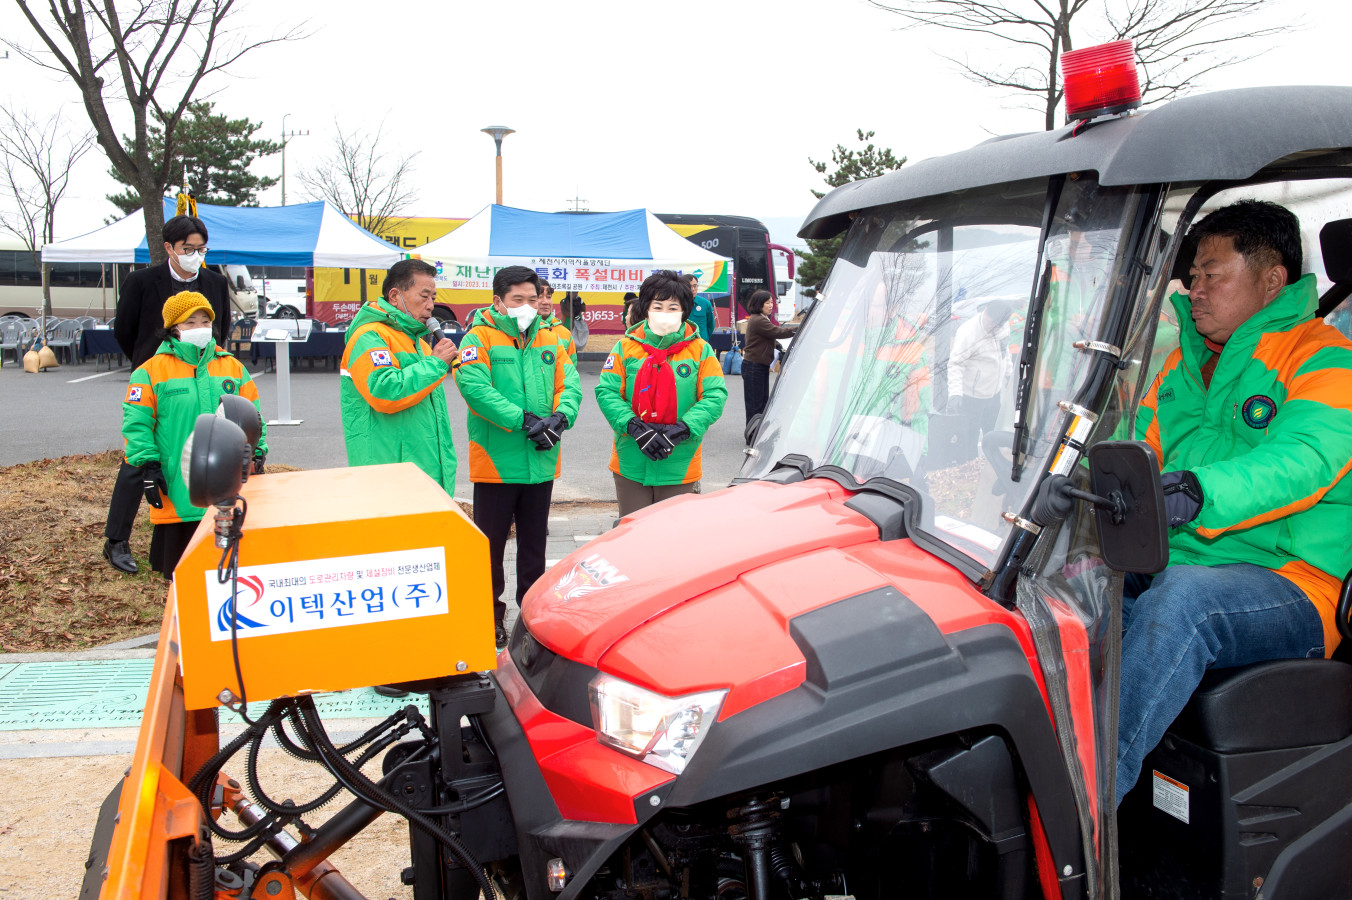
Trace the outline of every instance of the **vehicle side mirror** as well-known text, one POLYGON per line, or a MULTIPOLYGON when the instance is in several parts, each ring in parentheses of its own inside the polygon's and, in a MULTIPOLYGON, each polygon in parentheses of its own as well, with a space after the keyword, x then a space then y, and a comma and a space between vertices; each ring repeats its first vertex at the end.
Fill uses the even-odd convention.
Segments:
POLYGON ((1159 463, 1152 448, 1142 441, 1109 441, 1090 447, 1088 458, 1093 493, 1112 502, 1112 509, 1095 505, 1101 552, 1105 562, 1112 568, 1123 572, 1154 573, 1164 570, 1168 562, 1168 535, 1159 463))
POLYGON ((751 446, 754 442, 764 417, 764 413, 756 413, 747 423, 744 430, 744 435, 746 446, 751 446))

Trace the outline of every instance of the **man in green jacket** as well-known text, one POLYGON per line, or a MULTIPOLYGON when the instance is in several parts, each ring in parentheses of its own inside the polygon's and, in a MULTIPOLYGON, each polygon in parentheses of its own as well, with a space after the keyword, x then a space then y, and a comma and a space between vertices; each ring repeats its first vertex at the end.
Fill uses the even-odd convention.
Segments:
POLYGON ((515 523, 517 544, 516 597, 518 606, 533 583, 544 573, 548 516, 554 479, 561 473, 560 441, 564 432, 575 424, 580 406, 580 383, 573 359, 564 341, 537 314, 539 283, 537 273, 523 266, 508 266, 495 273, 493 304, 474 313, 462 343, 455 380, 468 406, 469 452, 475 523, 489 539, 498 647, 506 644, 503 561, 507 539, 515 523))
POLYGON ((684 276, 689 284, 692 297, 692 307, 688 320, 697 327, 700 338, 706 342, 711 342, 716 325, 716 320, 714 304, 709 298, 700 296, 698 292, 698 277, 692 274, 684 276))
POLYGON ((1144 399, 1136 421, 1137 435, 1154 446, 1161 462, 1170 535, 1170 565, 1142 591, 1131 583, 1124 593, 1117 801, 1137 782, 1144 758, 1183 708, 1209 666, 1234 667, 1270 659, 1323 657, 1337 645, 1334 611, 1341 580, 1352 565, 1352 480, 1344 477, 1352 465, 1352 344, 1314 315, 1318 300, 1313 274, 1301 277, 1302 253, 1297 217, 1277 204, 1248 200, 1211 212, 1188 235, 1196 247, 1189 293, 1173 295, 1182 338, 1144 399))
POLYGON ((456 348, 450 340, 442 340, 430 347, 422 338, 430 333, 425 321, 431 315, 436 296, 435 267, 421 260, 409 259, 393 264, 382 284, 382 297, 363 305, 348 327, 341 369, 340 390, 341 412, 349 466, 413 462, 453 496, 457 463, 443 383, 456 359, 456 348))

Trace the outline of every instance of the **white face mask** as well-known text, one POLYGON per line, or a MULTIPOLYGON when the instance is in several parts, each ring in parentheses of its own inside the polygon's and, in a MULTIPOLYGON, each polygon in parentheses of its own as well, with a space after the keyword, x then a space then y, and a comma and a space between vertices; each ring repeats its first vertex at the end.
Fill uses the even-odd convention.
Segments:
POLYGON ((675 333, 681 326, 683 321, 681 312, 650 312, 647 319, 649 329, 658 336, 665 336, 675 333))
POLYGON ((192 253, 175 255, 179 267, 184 271, 191 274, 196 272, 200 267, 204 260, 204 254, 197 252, 192 253))
POLYGON ((510 307, 506 309, 507 314, 515 320, 517 325, 518 330, 522 335, 526 332, 537 315, 537 310, 526 303, 516 307, 510 307))
POLYGON ((210 327, 199 327, 201 328, 180 329, 179 336, 179 340, 193 345, 199 348, 204 349, 213 343, 213 329, 210 327))

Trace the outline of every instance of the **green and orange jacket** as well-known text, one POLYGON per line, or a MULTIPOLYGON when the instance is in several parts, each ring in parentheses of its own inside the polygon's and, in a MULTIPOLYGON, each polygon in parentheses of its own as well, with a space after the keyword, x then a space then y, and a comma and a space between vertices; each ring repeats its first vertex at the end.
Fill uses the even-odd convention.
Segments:
MULTIPOLYGON (((1203 387, 1201 368, 1212 355, 1193 327, 1182 327, 1181 346, 1171 353, 1146 395, 1136 421, 1137 437, 1154 446, 1164 471, 1192 470, 1206 496, 1198 517, 1170 534, 1170 564, 1214 565, 1244 562, 1268 568, 1296 583, 1315 605, 1324 623, 1326 653, 1332 654, 1339 640, 1333 617, 1341 581, 1352 565, 1352 479, 1344 477, 1352 466, 1352 343, 1314 315, 1318 299, 1313 274, 1288 287, 1238 329, 1222 349, 1208 389, 1203 387)), ((1171 297, 1181 323, 1191 323, 1190 297, 1180 292, 1171 297)))
POLYGON ((697 326, 687 321, 681 331, 665 336, 648 335, 645 321, 632 326, 614 347, 604 363, 595 392, 598 405, 615 433, 610 469, 625 478, 647 486, 663 486, 692 483, 702 478, 701 447, 703 435, 722 414, 727 399, 727 388, 721 367, 711 347, 700 338, 697 326), (663 348, 694 337, 692 343, 669 360, 676 381, 678 417, 690 430, 690 437, 679 443, 665 460, 654 461, 645 456, 627 430, 628 424, 635 415, 632 405, 636 377, 647 356, 640 344, 663 348))
POLYGON ((561 320, 556 316, 552 315, 545 320, 545 327, 552 331, 566 347, 569 356, 575 366, 577 359, 577 350, 570 330, 562 324, 561 320))
MULTIPOLYGON (((171 337, 162 342, 154 355, 132 373, 123 403, 123 432, 127 465, 136 466, 159 461, 168 487, 161 509, 150 508, 150 520, 154 525, 200 521, 205 510, 191 504, 182 460, 184 447, 192 433, 199 414, 215 413, 223 394, 237 394, 259 406, 259 394, 248 372, 238 360, 217 345, 205 350, 171 337)), ((266 424, 255 453, 267 454, 266 424)))
POLYGON ((348 327, 340 375, 340 407, 349 466, 412 462, 441 485, 448 495, 454 495, 457 461, 443 385, 451 367, 432 353, 428 344, 419 338, 428 333, 427 326, 380 298, 363 305, 348 327))
POLYGON ((461 345, 455 381, 468 406, 470 476, 472 482, 537 484, 556 479, 561 471, 561 443, 546 451, 540 451, 524 433, 524 412, 529 411, 542 418, 561 411, 567 419, 569 429, 577 423, 582 390, 572 354, 554 330, 537 316, 522 337, 514 319, 488 307, 475 311, 461 345))

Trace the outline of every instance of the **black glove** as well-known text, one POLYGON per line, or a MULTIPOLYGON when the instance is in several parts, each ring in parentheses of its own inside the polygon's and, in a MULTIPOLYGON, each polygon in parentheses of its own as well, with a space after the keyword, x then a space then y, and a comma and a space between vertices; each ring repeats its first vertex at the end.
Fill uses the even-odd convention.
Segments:
POLYGON ((640 449, 652 461, 660 461, 666 458, 674 448, 674 442, 662 431, 652 428, 643 436, 636 440, 640 449))
POLYGON ((257 475, 264 474, 264 470, 267 453, 259 453, 254 456, 252 462, 251 475, 257 475))
POLYGON ((537 451, 546 451, 552 449, 561 439, 562 434, 567 426, 567 418, 561 413, 554 413, 548 417, 540 420, 527 432, 527 436, 535 443, 537 451))
POLYGON ((549 450, 560 441, 563 433, 570 426, 566 417, 562 412, 556 412, 541 421, 539 429, 532 437, 536 444, 537 450, 544 451, 549 450))
POLYGON ((670 439, 657 430, 653 424, 645 423, 637 417, 633 417, 628 424, 626 431, 636 442, 642 452, 650 459, 654 461, 659 461, 665 458, 674 446, 670 439))
POLYGON ((689 438, 691 435, 689 427, 684 423, 679 421, 671 424, 657 423, 653 423, 651 427, 658 431, 670 440, 673 446, 689 438))
POLYGON ((529 411, 524 411, 523 416, 523 423, 522 430, 526 433, 529 438, 534 432, 538 433, 538 430, 543 420, 535 414, 529 411))
POLYGON ((155 509, 163 509, 162 495, 167 494, 167 481, 162 471, 161 464, 157 461, 145 463, 141 468, 143 490, 146 501, 155 509))
POLYGON ((630 419, 626 428, 626 432, 629 436, 637 441, 639 438, 653 430, 653 429, 636 416, 630 419))
POLYGON ((1171 527, 1183 526, 1197 517, 1205 499, 1199 481, 1193 472, 1184 470, 1164 473, 1161 479, 1164 495, 1167 524, 1171 527))

